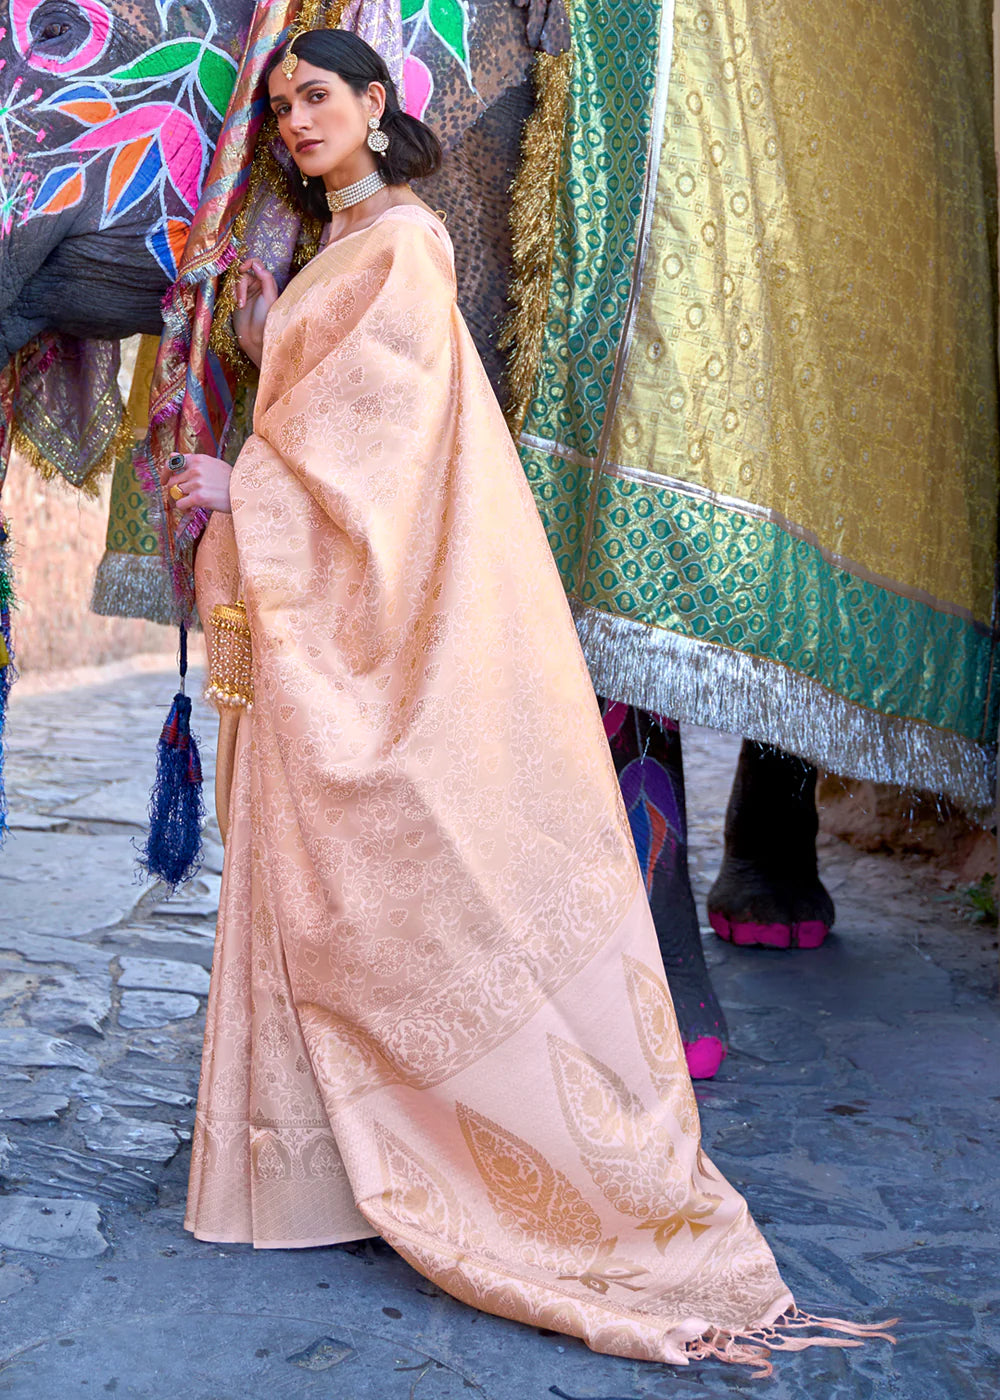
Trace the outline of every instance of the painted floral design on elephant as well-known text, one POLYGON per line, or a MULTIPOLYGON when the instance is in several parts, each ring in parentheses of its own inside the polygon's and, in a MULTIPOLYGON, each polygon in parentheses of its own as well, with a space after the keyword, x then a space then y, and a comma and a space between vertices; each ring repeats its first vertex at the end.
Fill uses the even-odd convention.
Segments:
MULTIPOLYGON (((204 34, 175 36, 168 27, 169 3, 158 9, 161 40, 108 71, 87 75, 106 53, 116 18, 97 0, 75 0, 73 10, 80 22, 75 32, 66 23, 46 22, 51 0, 13 0, 11 41, 24 66, 63 81, 36 88, 12 110, 9 102, 0 112, 5 123, 0 180, 2 215, 9 223, 62 213, 84 202, 88 180, 103 180, 99 227, 116 224, 143 202, 151 203, 145 246, 167 276, 173 280, 207 166, 211 142, 222 121, 236 75, 236 61, 217 43, 218 21, 208 13, 204 34)), ((10 93, 21 91, 24 74, 15 75, 10 93)))

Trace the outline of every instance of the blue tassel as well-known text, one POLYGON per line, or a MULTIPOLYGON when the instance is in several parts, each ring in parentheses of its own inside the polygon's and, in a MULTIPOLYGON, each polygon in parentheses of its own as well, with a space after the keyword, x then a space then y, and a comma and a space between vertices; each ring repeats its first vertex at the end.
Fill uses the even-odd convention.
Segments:
POLYGON ((200 869, 203 855, 201 830, 205 812, 202 791, 202 773, 198 743, 190 728, 192 701, 183 691, 187 665, 186 628, 182 626, 180 648, 181 688, 175 696, 160 735, 157 751, 157 768, 149 805, 150 828, 145 845, 139 856, 139 865, 145 872, 162 880, 173 893, 178 884, 193 877, 200 869))

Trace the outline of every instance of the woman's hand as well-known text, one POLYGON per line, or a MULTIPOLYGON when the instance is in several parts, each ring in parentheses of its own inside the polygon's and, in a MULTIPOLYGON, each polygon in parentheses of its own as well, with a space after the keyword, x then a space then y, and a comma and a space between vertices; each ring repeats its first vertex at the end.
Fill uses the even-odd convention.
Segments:
POLYGON ((235 298, 236 305, 232 315, 233 329, 242 350, 258 367, 261 361, 265 323, 271 307, 278 298, 279 292, 274 278, 258 260, 251 258, 240 264, 240 273, 236 283, 235 298))
POLYGON ((198 507, 205 509, 230 513, 230 480, 233 467, 220 459, 208 455, 191 453, 185 454, 184 469, 171 475, 168 493, 175 509, 183 513, 198 507))

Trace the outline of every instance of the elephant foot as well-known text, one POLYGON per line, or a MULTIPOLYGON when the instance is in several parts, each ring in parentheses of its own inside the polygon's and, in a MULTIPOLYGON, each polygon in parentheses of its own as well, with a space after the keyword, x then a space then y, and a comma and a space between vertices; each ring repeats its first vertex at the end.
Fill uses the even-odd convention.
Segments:
POLYGON ((818 819, 815 802, 816 769, 799 759, 766 744, 744 741, 726 815, 724 859, 707 899, 709 922, 719 937, 740 946, 812 949, 821 946, 834 922, 834 904, 819 878, 816 844, 818 819))
POLYGON ((708 919, 718 937, 739 946, 814 949, 822 945, 834 921, 834 902, 816 875, 792 883, 786 876, 767 873, 751 862, 727 857, 708 897, 708 919))

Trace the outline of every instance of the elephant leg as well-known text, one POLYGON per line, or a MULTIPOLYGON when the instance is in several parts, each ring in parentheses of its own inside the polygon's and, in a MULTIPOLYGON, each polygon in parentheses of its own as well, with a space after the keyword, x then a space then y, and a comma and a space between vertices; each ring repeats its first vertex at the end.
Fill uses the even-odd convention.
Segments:
POLYGON ((680 732, 676 723, 624 705, 602 701, 604 721, 635 843, 692 1079, 713 1077, 727 1052, 728 1036, 725 1018, 712 987, 702 949, 697 913, 688 875, 686 816, 680 732))
POLYGON ((811 765, 772 746, 744 740, 726 815, 724 860, 708 897, 708 916, 718 936, 741 945, 812 948, 820 946, 834 921, 834 903, 819 879, 816 845, 818 822, 815 799, 817 772, 811 765))

